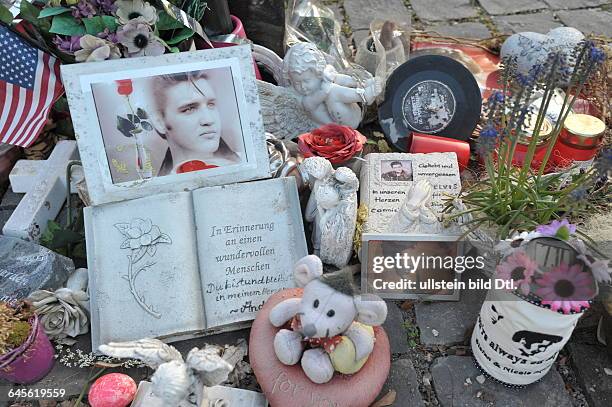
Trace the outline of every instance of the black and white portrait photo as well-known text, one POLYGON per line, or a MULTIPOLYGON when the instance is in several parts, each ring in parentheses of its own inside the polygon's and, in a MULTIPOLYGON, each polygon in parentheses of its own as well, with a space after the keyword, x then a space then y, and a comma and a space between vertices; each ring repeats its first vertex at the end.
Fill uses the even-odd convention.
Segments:
POLYGON ((63 65, 61 69, 82 163, 92 203, 98 204, 142 197, 154 194, 176 192, 265 178, 270 176, 269 160, 251 50, 250 46, 238 46, 104 61, 100 63, 63 65))
POLYGON ((380 167, 381 181, 413 181, 412 161, 406 160, 381 160, 380 167))
POLYGON ((244 158, 244 137, 241 130, 239 112, 230 67, 173 73, 133 79, 126 79, 91 84, 106 153, 114 183, 206 170, 240 164, 244 158))

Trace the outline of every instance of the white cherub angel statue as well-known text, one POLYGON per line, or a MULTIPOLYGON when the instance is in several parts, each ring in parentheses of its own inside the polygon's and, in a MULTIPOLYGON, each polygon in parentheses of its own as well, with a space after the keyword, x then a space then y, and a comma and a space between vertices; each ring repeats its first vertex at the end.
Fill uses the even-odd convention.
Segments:
POLYGON ((324 54, 312 44, 299 42, 291 47, 283 60, 282 71, 284 77, 291 86, 287 88, 279 87, 264 82, 258 81, 265 129, 280 138, 291 139, 326 124, 333 123, 358 128, 362 118, 362 106, 371 104, 382 90, 382 81, 376 77, 366 80, 363 84, 351 76, 338 73, 333 66, 327 64, 324 54))
POLYGON ((357 211, 357 191, 359 184, 357 177, 351 169, 342 166, 335 171, 330 162, 322 157, 311 157, 304 160, 300 168, 305 174, 312 191, 306 209, 305 219, 313 224, 312 241, 315 254, 319 256, 323 262, 341 268, 347 265, 352 255, 353 239, 355 231, 357 211))
POLYGON ((203 349, 193 348, 188 354, 185 361, 177 349, 156 339, 142 339, 137 341, 105 344, 100 346, 99 350, 109 356, 119 358, 130 358, 137 359, 145 363, 155 371, 151 379, 153 394, 163 402, 163 407, 219 407, 227 404, 220 400, 206 400, 204 396, 204 386, 212 387, 226 381, 234 367, 220 356, 220 348, 213 345, 207 345, 203 349))
POLYGON ((400 208, 388 224, 388 232, 395 233, 435 234, 442 232, 442 225, 436 213, 431 207, 431 201, 433 194, 433 188, 430 182, 426 180, 420 180, 412 186, 400 208))

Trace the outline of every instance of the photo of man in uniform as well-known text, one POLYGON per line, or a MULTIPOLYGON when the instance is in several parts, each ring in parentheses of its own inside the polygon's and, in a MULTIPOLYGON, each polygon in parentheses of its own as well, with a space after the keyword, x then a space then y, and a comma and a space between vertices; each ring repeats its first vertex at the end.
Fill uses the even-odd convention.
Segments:
POLYGON ((224 139, 224 125, 217 99, 217 93, 205 71, 195 71, 165 75, 161 75, 151 78, 154 111, 152 116, 154 128, 161 137, 167 141, 168 148, 161 167, 158 176, 230 165, 239 163, 241 159, 240 155, 232 150, 224 139))
POLYGON ((386 167, 390 167, 390 170, 385 170, 385 164, 389 162, 386 161, 381 161, 381 177, 383 181, 413 181, 411 162, 409 161, 391 161, 386 167))

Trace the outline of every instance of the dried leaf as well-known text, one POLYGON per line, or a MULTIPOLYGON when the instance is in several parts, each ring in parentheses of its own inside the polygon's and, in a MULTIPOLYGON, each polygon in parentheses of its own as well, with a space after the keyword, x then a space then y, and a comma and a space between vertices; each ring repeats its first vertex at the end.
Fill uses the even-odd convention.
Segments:
POLYGON ((396 391, 392 389, 387 393, 387 394, 377 401, 370 406, 373 407, 384 407, 393 405, 396 399, 396 391))
POLYGON ((409 300, 402 302, 401 307, 402 310, 407 311, 411 310, 414 306, 414 305, 413 301, 409 300))

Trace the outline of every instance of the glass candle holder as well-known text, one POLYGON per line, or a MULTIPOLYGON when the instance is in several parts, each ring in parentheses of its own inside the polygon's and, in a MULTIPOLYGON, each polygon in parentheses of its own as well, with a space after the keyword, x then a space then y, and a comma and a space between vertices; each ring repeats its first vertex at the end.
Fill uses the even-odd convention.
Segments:
POLYGON ((593 158, 596 154, 603 138, 606 127, 604 122, 596 117, 586 114, 573 114, 568 116, 565 122, 553 151, 552 155, 554 163, 557 167, 568 167, 575 161, 587 161, 593 158))

